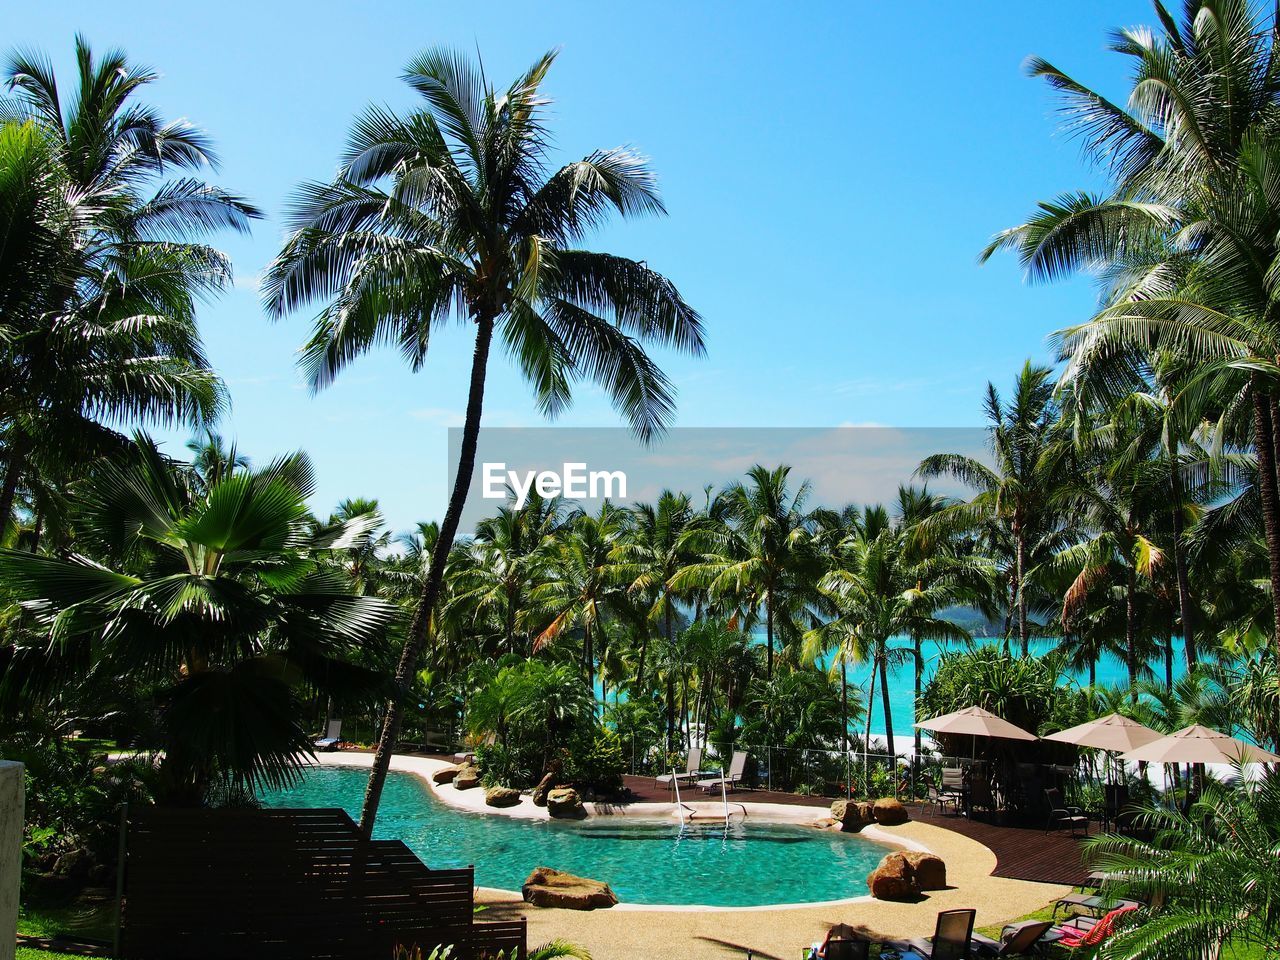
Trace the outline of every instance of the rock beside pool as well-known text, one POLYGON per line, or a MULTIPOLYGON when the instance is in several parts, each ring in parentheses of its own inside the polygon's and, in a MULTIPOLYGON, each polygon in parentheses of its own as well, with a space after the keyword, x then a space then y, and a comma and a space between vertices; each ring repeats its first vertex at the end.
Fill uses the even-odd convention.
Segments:
POLYGON ((455 765, 450 765, 439 769, 433 772, 431 776, 434 783, 441 784, 452 782, 458 775, 460 768, 455 765))
POLYGON ((900 902, 913 902, 919 899, 920 888, 916 879, 915 870, 902 853, 890 853, 883 858, 875 869, 868 875, 867 884, 872 896, 877 899, 900 902))
POLYGON ((485 791, 485 805, 502 808, 514 806, 520 803, 521 796, 519 791, 511 788, 500 786, 494 786, 485 791))
POLYGON ((533 802, 536 806, 543 807, 547 806, 547 798, 550 791, 554 788, 556 781, 561 774, 558 765, 548 770, 534 789, 532 795, 533 802))
POLYGON ((522 886, 522 894, 525 901, 539 907, 555 907, 567 909, 588 910, 611 907, 620 902, 608 884, 540 866, 533 870, 522 886))
POLYGON ((858 832, 875 821, 872 803, 849 800, 836 800, 831 805, 831 817, 841 824, 841 830, 845 832, 858 832))
POLYGON ((909 813, 901 802, 893 798, 881 798, 874 801, 873 813, 875 822, 883 826, 895 826, 909 822, 909 813))
POLYGON ((571 788, 558 788, 551 790, 547 793, 546 803, 549 814, 553 817, 560 818, 581 818, 586 816, 585 809, 576 791, 571 788))
POLYGON ((463 764, 459 768, 457 773, 453 780, 454 785, 457 789, 462 790, 473 788, 479 785, 481 774, 479 769, 475 766, 471 764, 463 764))
POLYGON ((946 865, 942 859, 932 853, 920 851, 899 851, 913 870, 917 885, 921 891, 929 891, 946 889, 947 885, 946 865))

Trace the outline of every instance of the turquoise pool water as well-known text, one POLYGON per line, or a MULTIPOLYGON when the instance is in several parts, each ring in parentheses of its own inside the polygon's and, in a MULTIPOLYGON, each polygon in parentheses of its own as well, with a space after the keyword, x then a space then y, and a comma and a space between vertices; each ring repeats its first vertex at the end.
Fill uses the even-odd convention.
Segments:
MULTIPOLYGON (((621 818, 575 822, 528 821, 459 811, 437 800, 417 776, 393 771, 388 777, 375 836, 401 839, 430 867, 474 866, 477 885, 517 890, 533 868, 542 865, 609 882, 623 903, 740 906, 824 901, 866 894, 865 877, 889 849, 860 837, 758 822, 734 823, 727 836, 723 824, 690 828, 682 835, 677 824, 665 821, 632 821, 621 818)), ((368 773, 360 768, 320 767, 308 771, 296 787, 262 796, 265 805, 274 807, 342 807, 356 817, 368 773)))

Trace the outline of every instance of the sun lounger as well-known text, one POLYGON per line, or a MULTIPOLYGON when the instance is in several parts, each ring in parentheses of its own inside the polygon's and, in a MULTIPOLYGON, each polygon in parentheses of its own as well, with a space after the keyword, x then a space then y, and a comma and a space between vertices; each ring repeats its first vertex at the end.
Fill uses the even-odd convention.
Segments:
POLYGON ((337 750, 339 744, 342 725, 342 719, 330 720, 327 726, 326 732, 324 737, 316 739, 313 744, 317 750, 328 751, 333 751, 337 750))
POLYGON ((734 751, 727 774, 700 782, 699 786, 705 791, 710 792, 724 788, 731 791, 743 779, 748 754, 744 751, 734 751))
POLYGON ((904 940, 886 941, 886 945, 900 952, 910 951, 930 960, 962 960, 970 955, 976 909, 959 909, 940 912, 937 916, 934 936, 928 939, 918 938, 904 940))
POLYGON ((1096 917, 1106 913, 1126 906, 1133 907, 1141 906, 1140 902, 1129 900, 1121 900, 1081 893, 1083 894, 1070 894, 1058 899, 1054 906, 1053 915, 1055 919, 1059 909, 1067 910, 1072 907, 1077 907, 1085 911, 1091 916, 1096 917))
POLYGON ((1116 925, 1124 919, 1126 914, 1138 909, 1137 905, 1129 904, 1110 911, 1098 920, 1088 917, 1079 917, 1056 928, 1054 932, 1061 934, 1057 945, 1071 950, 1096 946, 1102 943, 1114 932, 1116 925))
POLYGON ((996 941, 979 934, 972 934, 971 938, 974 953, 982 958, 1020 956, 1027 956, 1034 950, 1039 948, 1045 936, 1053 926, 1052 921, 1025 921, 1003 927, 1001 941, 996 941))
POLYGON ((673 789, 676 781, 685 782, 685 781, 696 782, 704 775, 700 768, 703 752, 702 748, 695 747, 690 749, 687 759, 686 771, 679 773, 666 774, 655 777, 655 784, 673 789))

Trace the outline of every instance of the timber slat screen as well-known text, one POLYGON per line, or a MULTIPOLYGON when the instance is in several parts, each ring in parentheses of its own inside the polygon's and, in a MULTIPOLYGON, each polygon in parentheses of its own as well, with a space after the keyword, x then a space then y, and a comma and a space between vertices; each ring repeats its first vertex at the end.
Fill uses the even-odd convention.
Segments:
POLYGON ((363 842, 352 819, 341 809, 263 810, 172 810, 145 808, 132 811, 127 821, 119 956, 125 960, 291 960, 305 958, 389 960, 397 946, 421 948, 424 960, 435 946, 452 945, 456 960, 482 960, 502 954, 510 960, 526 960, 525 923, 474 923, 474 878, 472 869, 429 870, 400 840, 363 842))

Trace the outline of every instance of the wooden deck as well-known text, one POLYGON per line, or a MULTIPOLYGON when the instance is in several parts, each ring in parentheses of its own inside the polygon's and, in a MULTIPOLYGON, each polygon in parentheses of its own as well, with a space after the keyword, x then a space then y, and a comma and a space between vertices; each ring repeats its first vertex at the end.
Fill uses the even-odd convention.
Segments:
MULTIPOLYGON (((1041 829, 990 823, 958 816, 933 813, 924 816, 919 805, 909 805, 914 819, 959 833, 987 846, 996 855, 997 863, 993 875, 998 877, 1078 886, 1086 881, 1089 870, 1082 863, 1080 839, 1062 831, 1045 834, 1041 829)), ((751 802, 793 804, 825 809, 829 807, 831 799, 763 790, 741 789, 732 794, 736 799, 751 802)), ((657 785, 651 777, 628 776, 623 779, 634 800, 644 802, 671 802, 674 798, 672 791, 657 785)), ((695 790, 698 799, 706 799, 706 794, 695 790)), ((693 795, 682 789, 682 799, 693 795)))

